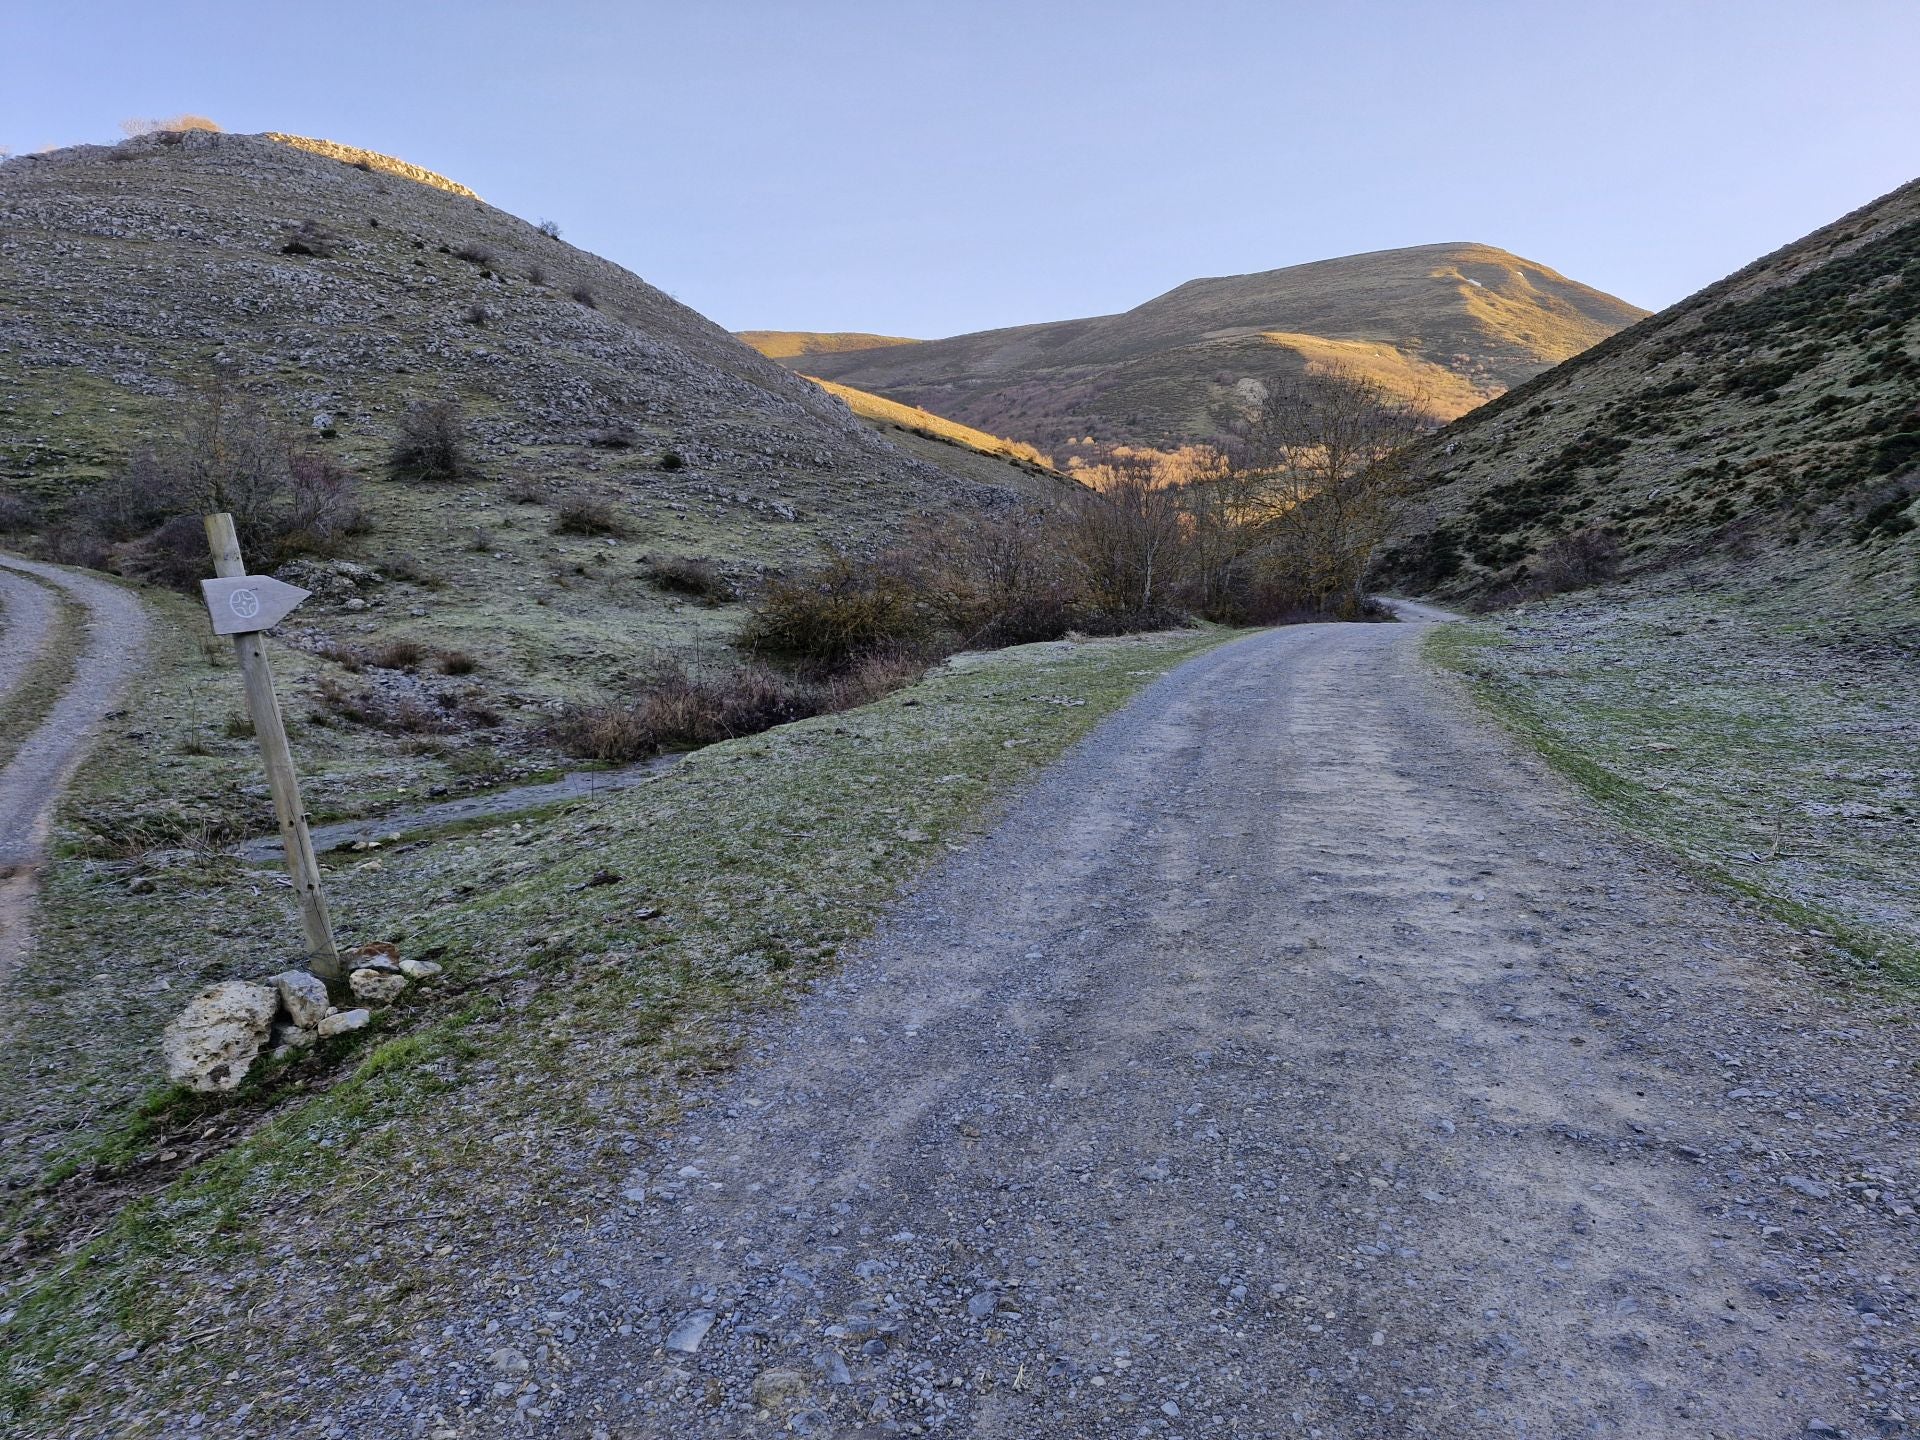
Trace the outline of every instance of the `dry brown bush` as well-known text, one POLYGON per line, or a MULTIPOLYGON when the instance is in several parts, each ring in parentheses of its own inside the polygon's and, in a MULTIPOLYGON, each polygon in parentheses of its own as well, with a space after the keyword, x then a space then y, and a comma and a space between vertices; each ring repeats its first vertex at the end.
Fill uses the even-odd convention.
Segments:
POLYGON ((712 561, 703 557, 683 556, 654 556, 646 562, 647 579, 657 588, 666 592, 688 595, 702 600, 712 607, 724 604, 737 598, 734 588, 712 561))
POLYGON ((584 497, 574 497, 563 502, 557 510, 553 528, 554 533, 562 535, 624 537, 631 533, 630 528, 608 502, 584 497))
POLYGON ((388 469, 395 479, 421 481, 451 481, 470 474, 464 423, 458 404, 450 400, 416 403, 402 419, 389 452, 388 469))

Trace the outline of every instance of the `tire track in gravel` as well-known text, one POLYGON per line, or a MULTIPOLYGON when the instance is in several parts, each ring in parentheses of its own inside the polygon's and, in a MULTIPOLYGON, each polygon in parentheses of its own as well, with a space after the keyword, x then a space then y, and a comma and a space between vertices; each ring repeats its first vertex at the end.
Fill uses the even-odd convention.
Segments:
MULTIPOLYGON (((145 612, 135 595, 115 585, 46 564, 0 554, 0 575, 6 578, 9 600, 37 580, 56 587, 87 610, 86 638, 73 675, 41 721, 0 770, 0 983, 4 983, 27 953, 29 920, 38 869, 44 860, 53 809, 62 790, 95 740, 100 722, 115 708, 139 662, 146 638, 145 612)), ((8 610, 7 645, 36 652, 46 632, 32 633, 34 623, 52 625, 56 605, 50 596, 45 609, 8 610)))
POLYGON ((601 1223, 565 1237, 503 1229, 419 1354, 371 1383, 324 1387, 336 1435, 552 1435, 565 1440, 916 1433, 1006 1437, 1759 1437, 1910 1434, 1919 1377, 1912 1017, 1825 984, 1786 954, 1798 938, 1629 845, 1417 660, 1418 625, 1317 625, 1271 632, 1207 653, 1156 684, 1017 799, 993 833, 922 882, 875 940, 758 1041, 606 1199, 601 1223))

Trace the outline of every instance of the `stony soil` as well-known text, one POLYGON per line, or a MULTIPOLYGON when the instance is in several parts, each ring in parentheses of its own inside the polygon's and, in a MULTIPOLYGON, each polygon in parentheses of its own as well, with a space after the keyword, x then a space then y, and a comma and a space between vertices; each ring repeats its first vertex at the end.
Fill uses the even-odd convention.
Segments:
MULTIPOLYGON (((302 1382, 331 1436, 546 1434, 570 1437, 935 1433, 1011 1436, 1908 1435, 1917 1397, 1913 1025, 1910 1015, 1845 992, 1794 958, 1808 942, 1623 842, 1539 764, 1521 756, 1416 659, 1420 626, 1313 627, 1268 633, 1213 652, 1169 676, 1046 775, 990 835, 935 872, 859 959, 750 1041, 752 1059, 647 1144, 572 1234, 527 1230, 463 1261, 437 1298, 452 1322, 419 1332, 410 1358, 374 1377, 320 1360, 302 1382)), ((587 1136, 541 1135, 544 1164, 572 1174, 587 1136)), ((252 1433, 232 1410, 193 1420, 202 1433, 252 1433)))

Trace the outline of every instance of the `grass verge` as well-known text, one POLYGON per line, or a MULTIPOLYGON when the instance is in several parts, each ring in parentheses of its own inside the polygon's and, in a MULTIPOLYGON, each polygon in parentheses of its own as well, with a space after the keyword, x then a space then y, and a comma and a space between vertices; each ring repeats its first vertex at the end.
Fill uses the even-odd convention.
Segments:
POLYGON ((1425 640, 1428 658, 1462 675, 1481 704, 1636 835, 1678 855, 1690 868, 1850 955, 1855 977, 1905 988, 1920 982, 1920 922, 1909 878, 1920 864, 1920 801, 1916 801, 1909 696, 1874 658, 1799 645, 1696 597, 1684 614, 1673 597, 1528 607, 1493 621, 1436 627, 1425 640))
MULTIPOLYGON (((518 823, 339 866, 329 878, 338 912, 367 932, 393 935, 407 953, 441 950, 449 975, 440 998, 415 990, 322 1078, 318 1063, 265 1074, 234 1102, 253 1117, 232 1143, 105 1210, 88 1211, 82 1197, 180 1147, 179 1097, 155 1097, 14 1205, 8 1228, 26 1238, 1 1298, 0 1371, 13 1415, 129 1435, 171 1433, 176 1401, 217 1421, 245 1404, 250 1426, 288 1428, 325 1397, 319 1386, 338 1360, 368 1374, 401 1355, 432 1362, 434 1321, 464 1278, 503 1258, 543 1253, 604 1210, 653 1134, 679 1116, 689 1080, 732 1063, 745 1011, 784 999, 869 929, 913 876, 988 820, 994 802, 1170 666, 1230 636, 1219 631, 1028 646, 943 666, 919 684, 867 707, 703 749, 647 787, 575 806, 544 823, 518 823)), ((165 949, 180 940, 153 899, 113 890, 117 929, 165 949)), ((189 883, 228 893, 237 882, 217 868, 189 883)))

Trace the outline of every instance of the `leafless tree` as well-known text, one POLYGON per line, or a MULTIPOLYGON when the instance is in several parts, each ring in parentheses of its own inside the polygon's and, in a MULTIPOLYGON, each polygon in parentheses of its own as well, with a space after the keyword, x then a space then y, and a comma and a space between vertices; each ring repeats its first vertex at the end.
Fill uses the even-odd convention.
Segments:
POLYGON ((1078 501, 1079 512, 1071 529, 1071 544, 1095 607, 1108 612, 1145 617, 1168 607, 1181 576, 1185 531, 1177 489, 1163 482, 1157 458, 1150 454, 1116 453, 1107 463, 1086 473, 1094 492, 1078 501))
POLYGON ((1362 584, 1377 549, 1390 534, 1408 493, 1408 446, 1432 424, 1416 400, 1391 393, 1362 373, 1336 364, 1277 379, 1228 416, 1228 470, 1236 477, 1234 495, 1246 522, 1257 529, 1267 585, 1291 594, 1299 608, 1334 614, 1353 614, 1363 604, 1362 584))

